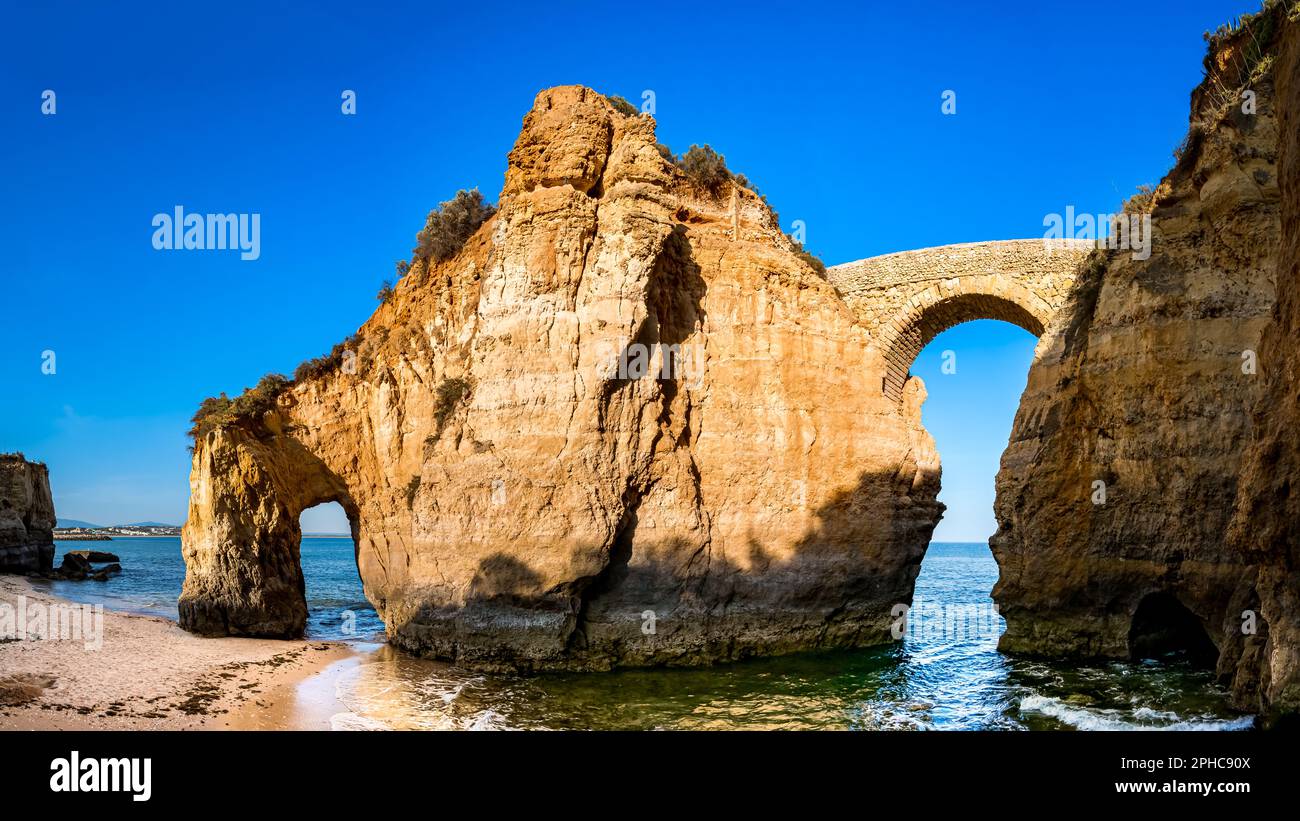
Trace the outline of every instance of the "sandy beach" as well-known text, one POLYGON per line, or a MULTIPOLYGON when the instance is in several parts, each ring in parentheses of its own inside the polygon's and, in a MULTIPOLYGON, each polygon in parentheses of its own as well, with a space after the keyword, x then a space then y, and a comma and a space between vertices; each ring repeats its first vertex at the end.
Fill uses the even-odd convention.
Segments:
MULTIPOLYGON (((332 689, 323 683, 314 689, 306 683, 314 674, 358 656, 349 645, 335 642, 196 637, 168 619, 104 610, 98 641, 81 638, 0 638, 0 730, 90 729, 329 729, 329 717, 340 709, 332 700, 332 689)), ((17 610, 21 601, 31 613, 70 603, 35 589, 24 577, 0 575, 0 606, 17 610)))

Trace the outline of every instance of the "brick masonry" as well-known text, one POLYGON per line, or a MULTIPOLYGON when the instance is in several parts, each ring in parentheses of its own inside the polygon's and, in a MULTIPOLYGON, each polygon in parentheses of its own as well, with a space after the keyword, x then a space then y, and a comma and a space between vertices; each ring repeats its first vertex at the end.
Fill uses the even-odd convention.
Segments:
POLYGON ((882 392, 900 401, 910 367, 921 350, 940 332, 961 323, 978 319, 1000 319, 1017 325, 1039 336, 1064 302, 1081 262, 1094 247, 1093 241, 1047 241, 1041 238, 960 244, 893 253, 828 268, 828 277, 869 332, 887 367, 882 380, 882 392))

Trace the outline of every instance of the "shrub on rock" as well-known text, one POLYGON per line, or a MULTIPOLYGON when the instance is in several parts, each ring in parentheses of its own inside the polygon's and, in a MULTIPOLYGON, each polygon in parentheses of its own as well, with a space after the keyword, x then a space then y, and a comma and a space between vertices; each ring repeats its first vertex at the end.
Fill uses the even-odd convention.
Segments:
POLYGON ((417 235, 417 247, 412 251, 416 257, 435 262, 442 262, 456 255, 478 228, 495 214, 495 206, 485 201, 481 193, 476 189, 471 191, 459 190, 453 199, 442 203, 428 214, 425 226, 417 235))

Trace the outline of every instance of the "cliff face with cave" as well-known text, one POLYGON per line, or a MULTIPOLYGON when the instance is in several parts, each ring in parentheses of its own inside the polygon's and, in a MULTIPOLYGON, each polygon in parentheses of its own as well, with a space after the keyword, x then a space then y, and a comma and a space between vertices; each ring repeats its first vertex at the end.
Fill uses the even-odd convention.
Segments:
POLYGON ((47 468, 44 464, 29 462, 20 454, 0 454, 0 572, 46 571, 51 570, 55 551, 52 534, 56 521, 47 468))
POLYGON ((1261 386, 1251 410, 1252 438, 1242 469, 1236 512, 1229 535, 1233 549, 1256 568, 1244 595, 1247 606, 1259 610, 1259 629, 1254 635, 1234 634, 1224 656, 1235 663, 1237 697, 1245 708, 1295 713, 1300 710, 1300 501, 1291 492, 1300 472, 1300 23, 1292 20, 1284 33, 1274 72, 1279 143, 1278 172, 1281 203, 1281 239, 1278 249, 1276 283, 1277 302, 1262 338, 1258 354, 1261 386))
POLYGON ((993 595, 1008 623, 1001 645, 1004 650, 1042 654, 1123 657, 1164 649, 1205 650, 1244 708, 1295 709, 1296 575, 1296 511, 1288 491, 1296 470, 1294 286, 1297 256, 1296 140, 1297 28, 1277 7, 1211 44, 1205 81, 1192 95, 1191 130, 1181 156, 1151 198, 1152 254, 1145 261, 1124 250, 1113 251, 1085 270, 1040 345, 997 481, 998 532, 991 543, 1002 573, 993 595), (1239 494, 1245 507, 1232 534, 1229 529, 1239 494), (1282 298, 1282 312, 1274 314, 1274 281, 1282 298))
POLYGON ((879 359, 867 334, 832 286, 797 256, 766 204, 748 190, 728 185, 717 197, 700 194, 657 151, 652 118, 624 116, 588 88, 562 87, 540 93, 511 152, 498 212, 452 261, 416 264, 360 332, 338 367, 281 393, 274 410, 246 423, 221 427, 196 440, 183 548, 188 571, 179 610, 185 628, 206 634, 295 635, 305 624, 297 517, 306 506, 337 499, 351 516, 364 588, 386 623, 391 642, 411 650, 479 667, 600 669, 618 665, 685 664, 888 640, 894 605, 909 602, 920 559, 939 516, 937 456, 918 419, 924 388, 912 379, 900 398, 881 395, 879 359))

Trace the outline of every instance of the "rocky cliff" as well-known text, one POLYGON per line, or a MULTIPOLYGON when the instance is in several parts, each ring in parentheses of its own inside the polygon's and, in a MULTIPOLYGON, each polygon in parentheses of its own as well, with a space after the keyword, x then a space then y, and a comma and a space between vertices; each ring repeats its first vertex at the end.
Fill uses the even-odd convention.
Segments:
POLYGON ((1261 386, 1252 410, 1252 442, 1243 464, 1236 514, 1229 537, 1233 550, 1258 568, 1244 594, 1244 607, 1259 610, 1258 626, 1254 634, 1231 633, 1224 660, 1234 664, 1236 695, 1243 707, 1277 713, 1300 713, 1300 500, 1290 493, 1300 473, 1300 286, 1300 22, 1292 19, 1283 33, 1274 71, 1279 144, 1278 173, 1281 204, 1281 233, 1276 280, 1277 302, 1258 349, 1261 386))
POLYGON ((799 256, 760 197, 733 183, 701 191, 657 150, 652 117, 624 115, 592 90, 568 86, 539 93, 509 159, 498 212, 447 262, 416 261, 391 298, 323 367, 244 403, 240 416, 198 430, 183 545, 187 574, 179 612, 186 629, 213 635, 298 636, 306 622, 298 516, 311 505, 337 500, 350 516, 361 578, 395 645, 470 666, 513 669, 606 669, 617 665, 688 664, 888 640, 895 605, 909 602, 920 560, 938 517, 938 458, 919 418, 925 387, 905 370, 934 332, 966 318, 1016 318, 1042 335, 998 479, 995 596, 1008 623, 1001 647, 1019 653, 1141 658, 1177 650, 1218 669, 1242 707, 1271 713, 1296 709, 1300 644, 1295 505, 1288 491, 1300 462, 1297 308, 1297 24, 1278 3, 1211 39, 1205 82, 1192 93, 1191 129, 1172 172, 1130 210, 1151 220, 1149 255, 1133 247, 1094 252, 1082 269, 1056 271, 1039 314, 987 283, 968 295, 951 276, 903 293, 882 287, 902 318, 871 323, 799 256))
POLYGON ((29 462, 20 454, 0 454, 0 572, 46 571, 51 570, 55 553, 52 534, 56 519, 50 488, 47 468, 44 464, 29 462))
MULTIPOLYGON (((1141 209, 1152 215, 1153 239, 1149 259, 1119 248, 1098 256, 1076 283, 1068 304, 1048 330, 1030 375, 997 481, 998 532, 991 543, 1002 573, 993 594, 1007 622, 1003 650, 1122 658, 1181 650, 1215 665, 1245 706, 1261 707, 1295 686, 1275 679, 1261 692, 1259 666, 1268 631, 1279 612, 1296 613, 1295 576, 1270 570, 1269 594, 1257 581, 1261 568, 1276 560, 1278 569, 1294 559, 1295 511, 1287 493, 1296 465, 1294 427, 1277 409, 1296 406, 1295 342, 1287 292, 1295 278, 1296 25, 1278 3, 1238 28, 1212 38, 1204 81, 1193 94, 1190 132, 1174 167, 1141 209), (1239 530, 1256 538, 1232 544, 1228 529, 1239 492, 1256 500, 1256 510, 1239 530), (1249 445, 1262 431, 1267 439, 1248 468, 1242 461, 1249 445), (1283 311, 1266 334, 1274 313, 1274 280, 1282 283, 1283 311), (1262 633, 1249 633, 1264 598, 1262 633)), ((1283 679, 1294 683, 1294 651, 1283 679)))
POLYGON ((183 546, 188 571, 179 610, 184 627, 202 634, 299 635, 306 617, 298 552, 300 511, 323 501, 339 501, 351 519, 362 581, 396 645, 480 667, 601 669, 618 665, 683 664, 888 640, 892 606, 908 601, 924 549, 939 516, 937 456, 918 419, 925 388, 911 379, 901 402, 876 390, 883 365, 869 338, 834 289, 799 257, 762 199, 732 183, 714 195, 698 190, 657 151, 652 117, 621 115, 604 97, 584 87, 562 87, 539 93, 510 155, 498 212, 453 259, 439 264, 419 260, 349 346, 342 364, 281 392, 268 412, 206 432, 196 441, 183 546))

